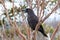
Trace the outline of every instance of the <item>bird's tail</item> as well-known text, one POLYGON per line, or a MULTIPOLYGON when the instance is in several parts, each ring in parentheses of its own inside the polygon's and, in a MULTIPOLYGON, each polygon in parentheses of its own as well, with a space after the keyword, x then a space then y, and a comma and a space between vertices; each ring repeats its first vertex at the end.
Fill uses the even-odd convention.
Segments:
POLYGON ((46 37, 48 37, 46 33, 44 33, 40 32, 46 37))
POLYGON ((39 26, 41 27, 37 30, 39 31, 46 37, 48 37, 44 30, 42 25, 39 26))

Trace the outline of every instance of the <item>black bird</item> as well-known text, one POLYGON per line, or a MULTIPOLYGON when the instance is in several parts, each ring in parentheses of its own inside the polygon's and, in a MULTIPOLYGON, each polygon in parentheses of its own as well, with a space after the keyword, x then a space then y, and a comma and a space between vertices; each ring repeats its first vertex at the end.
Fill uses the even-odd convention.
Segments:
MULTIPOLYGON (((32 9, 28 8, 24 10, 21 10, 25 12, 29 15, 27 15, 27 19, 28 23, 31 28, 31 29, 35 30, 35 28, 38 22, 38 18, 34 13, 32 9)), ((46 37, 47 37, 47 36, 44 30, 42 25, 41 24, 38 30, 39 31, 46 37)))

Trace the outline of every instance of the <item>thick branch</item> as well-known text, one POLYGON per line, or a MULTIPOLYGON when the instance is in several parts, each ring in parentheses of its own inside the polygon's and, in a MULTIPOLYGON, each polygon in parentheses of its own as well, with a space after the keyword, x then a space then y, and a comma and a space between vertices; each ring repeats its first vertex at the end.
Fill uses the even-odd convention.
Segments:
POLYGON ((53 12, 57 9, 58 5, 56 5, 51 12, 52 13, 49 13, 43 20, 39 20, 41 21, 36 25, 35 31, 38 30, 40 24, 42 24, 53 12))
POLYGON ((38 30, 40 24, 42 24, 53 12, 57 9, 58 5, 56 5, 52 11, 51 10, 51 14, 50 12, 43 20, 39 20, 41 21, 36 25, 35 32, 35 36, 36 34, 37 29, 38 30))
POLYGON ((58 9, 58 4, 56 4, 56 6, 52 9, 51 13, 50 13, 41 21, 44 22, 55 10, 56 12, 57 7, 58 9))

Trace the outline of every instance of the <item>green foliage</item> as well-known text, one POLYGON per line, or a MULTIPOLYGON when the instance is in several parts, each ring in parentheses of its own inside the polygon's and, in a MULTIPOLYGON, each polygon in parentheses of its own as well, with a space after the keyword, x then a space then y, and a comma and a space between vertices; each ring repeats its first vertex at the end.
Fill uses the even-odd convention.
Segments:
POLYGON ((50 31, 51 34, 52 32, 53 34, 54 30, 51 26, 50 31))
POLYGON ((23 29, 21 32, 25 35, 27 35, 26 32, 27 31, 23 29))
POLYGON ((51 0, 52 3, 56 3, 57 0, 51 0))
POLYGON ((10 31, 7 29, 4 31, 6 32, 6 36, 10 37, 9 36, 10 31))
POLYGON ((26 5, 22 6, 20 4, 21 8, 21 9, 25 9, 27 6, 26 5))
POLYGON ((9 37, 13 38, 14 34, 11 28, 10 30, 8 29, 6 29, 5 32, 7 37, 9 37))
POLYGON ((54 28, 50 26, 43 24, 44 29, 45 27, 46 33, 53 33, 54 32, 54 28))
POLYGON ((12 2, 12 0, 8 0, 11 2, 12 2))

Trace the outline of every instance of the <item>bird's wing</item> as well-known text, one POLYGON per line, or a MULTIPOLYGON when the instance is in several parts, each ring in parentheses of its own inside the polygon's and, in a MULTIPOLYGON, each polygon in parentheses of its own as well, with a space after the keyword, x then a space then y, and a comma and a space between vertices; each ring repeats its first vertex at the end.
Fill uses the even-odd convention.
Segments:
POLYGON ((28 21, 29 26, 34 30, 35 30, 35 28, 38 22, 38 18, 34 17, 29 18, 27 19, 28 21))

